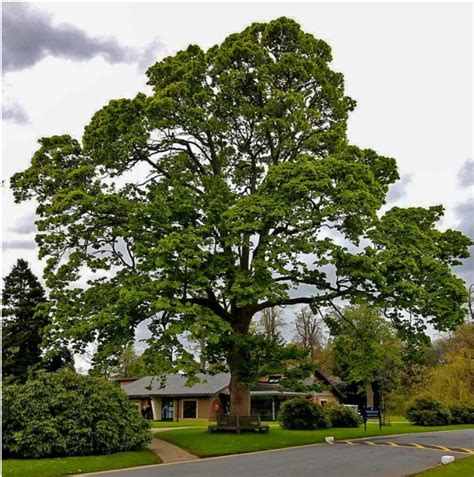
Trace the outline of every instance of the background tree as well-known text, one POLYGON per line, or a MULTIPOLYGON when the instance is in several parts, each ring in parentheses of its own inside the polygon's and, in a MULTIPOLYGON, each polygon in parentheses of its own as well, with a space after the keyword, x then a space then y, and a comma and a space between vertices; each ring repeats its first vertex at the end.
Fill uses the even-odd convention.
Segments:
POLYGON ((142 356, 138 355, 134 348, 133 344, 129 344, 116 355, 115 359, 101 362, 95 362, 92 368, 90 369, 89 374, 96 376, 101 376, 107 378, 138 377, 142 377, 153 373, 148 373, 147 367, 142 356))
POLYGON ((377 382, 387 390, 396 383, 401 363, 401 342, 397 339, 394 329, 380 315, 378 310, 370 308, 364 305, 346 307, 342 312, 335 312, 325 318, 333 337, 331 345, 336 361, 339 366, 339 375, 346 381, 361 384, 366 391, 366 406, 374 407, 374 397, 373 384, 377 382))
POLYGON ((408 406, 415 397, 432 397, 446 405, 456 405, 473 403, 474 397, 474 382, 473 378, 474 372, 474 325, 470 323, 465 323, 454 332, 436 339, 425 354, 424 361, 414 366, 410 373, 406 373, 406 364, 404 363, 403 381, 393 391, 389 396, 390 406, 393 412, 399 414, 404 414, 408 406))
POLYGON ((282 338, 282 330, 286 323, 283 317, 283 311, 275 307, 270 307, 262 311, 258 324, 259 324, 259 328, 266 336, 270 340, 274 342, 279 342, 282 338))
POLYGON ((59 344, 52 348, 43 347, 44 336, 50 323, 50 318, 47 312, 48 303, 45 295, 45 291, 25 260, 19 258, 10 273, 4 280, 2 316, 2 353, 3 379, 6 384, 25 382, 29 373, 41 369, 53 372, 63 367, 74 367, 74 359, 72 354, 66 347, 59 344))
POLYGON ((309 306, 305 306, 297 312, 295 319, 295 333, 294 342, 300 345, 304 349, 308 351, 311 360, 314 360, 317 348, 322 348, 324 337, 324 322, 320 316, 313 312, 309 306))
MULTIPOLYGON (((438 329, 451 329, 464 319, 465 285, 450 269, 468 255, 470 240, 453 230, 441 232, 434 227, 444 213, 442 207, 393 209, 378 217, 389 187, 398 177, 395 160, 349 144, 346 133, 348 115, 356 103, 344 93, 343 75, 330 69, 331 48, 286 17, 266 23, 255 23, 206 51, 195 44, 149 67, 147 74, 152 93, 112 101, 95 114, 86 128, 81 142, 67 135, 42 138, 28 169, 13 176, 11 183, 17 201, 37 199, 40 256, 48 259, 45 274, 51 295, 57 332, 80 350, 96 339, 102 354, 112 354, 132 340, 138 324, 164 311, 175 317, 167 333, 163 334, 165 346, 172 336, 186 334, 195 322, 212 323, 231 374, 230 393, 232 414, 246 415, 250 409, 249 383, 255 379, 252 357, 254 338, 248 331, 253 317, 269 307, 304 304, 325 307, 337 300, 366 299, 387 310, 393 320, 402 320, 407 309, 418 323, 430 322, 438 329), (73 285, 84 270, 101 271, 84 288, 73 285), (291 292, 300 285, 307 293, 296 295, 291 292)), ((200 367, 178 340, 173 357, 177 369, 191 373, 200 367)), ((154 335, 157 351, 163 337, 154 335)))
POLYGON ((25 260, 19 258, 8 275, 4 280, 2 316, 2 346, 3 378, 5 383, 11 383, 15 382, 22 383, 26 380, 29 370, 41 363, 43 330, 48 323, 47 316, 41 313, 40 306, 46 304, 45 291, 25 260))
POLYGON ((427 393, 445 404, 472 404, 474 401, 474 349, 472 348, 460 348, 446 354, 444 364, 436 367, 429 374, 429 384, 425 391, 427 393))

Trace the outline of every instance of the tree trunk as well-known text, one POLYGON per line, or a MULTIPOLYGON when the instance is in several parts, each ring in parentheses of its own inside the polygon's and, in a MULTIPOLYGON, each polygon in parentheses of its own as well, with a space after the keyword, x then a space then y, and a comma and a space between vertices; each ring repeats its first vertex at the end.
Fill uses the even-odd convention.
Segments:
POLYGON ((239 319, 234 321, 233 328, 235 339, 232 344, 232 348, 229 351, 227 361, 230 371, 231 377, 229 389, 230 391, 230 412, 232 416, 246 416, 250 415, 250 390, 247 384, 249 382, 250 370, 249 366, 250 362, 250 354, 246 346, 242 344, 248 334, 250 321, 252 317, 251 314, 240 315, 239 319), (244 335, 241 339, 238 335, 244 335))
POLYGON ((230 389, 230 411, 232 416, 246 416, 250 415, 250 389, 247 387, 241 385, 238 380, 231 376, 230 389))
POLYGON ((374 407, 374 394, 373 390, 372 383, 366 383, 366 406, 369 407, 374 407))

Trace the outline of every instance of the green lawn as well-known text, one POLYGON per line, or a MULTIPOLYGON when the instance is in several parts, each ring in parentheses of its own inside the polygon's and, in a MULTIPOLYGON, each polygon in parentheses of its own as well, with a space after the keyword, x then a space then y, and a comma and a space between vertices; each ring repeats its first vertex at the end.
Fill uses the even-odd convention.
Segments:
POLYGON ((3 477, 59 477, 64 475, 108 470, 152 464, 156 464, 161 462, 157 455, 149 449, 142 449, 137 451, 123 452, 109 455, 99 456, 70 457, 62 458, 32 459, 9 459, 3 460, 3 477))
POLYGON ((445 465, 441 465, 423 472, 413 475, 412 477, 474 477, 474 456, 472 457, 462 458, 454 461, 453 463, 445 465))
POLYGON ((310 431, 295 431, 285 430, 278 427, 271 428, 267 434, 243 433, 239 435, 231 433, 210 433, 205 429, 200 428, 183 430, 174 430, 160 434, 159 438, 175 444, 201 457, 205 457, 248 452, 310 444, 323 442, 326 436, 333 436, 337 439, 348 439, 362 437, 370 437, 394 434, 461 429, 473 428, 472 425, 438 426, 434 427, 422 426, 416 426, 409 424, 394 424, 390 426, 385 426, 380 430, 375 426, 368 426, 365 432, 363 427, 355 428, 338 428, 310 431))
MULTIPOLYGON (((198 420, 179 421, 180 422, 170 421, 149 421, 151 428, 164 428, 197 427, 207 427, 211 424, 216 422, 203 419, 198 420)), ((389 422, 408 422, 404 416, 389 416, 389 422)), ((268 425, 272 427, 279 426, 278 422, 272 421, 262 421, 262 424, 268 425)), ((367 424, 374 424, 378 425, 378 420, 369 420, 367 424)))
MULTIPOLYGON (((211 424, 215 424, 216 421, 204 420, 194 420, 190 421, 181 421, 177 422, 173 421, 150 421, 150 428, 169 428, 192 427, 203 427, 207 428, 211 424)), ((262 423, 273 427, 275 426, 279 426, 278 422, 272 421, 262 421, 262 423)))
POLYGON ((387 418, 389 422, 409 422, 405 416, 397 415, 388 415, 387 418))
POLYGON ((173 421, 150 421, 150 428, 166 428, 177 427, 175 428, 184 427, 208 427, 211 421, 207 420, 191 420, 189 421, 181 421, 177 422, 173 421))

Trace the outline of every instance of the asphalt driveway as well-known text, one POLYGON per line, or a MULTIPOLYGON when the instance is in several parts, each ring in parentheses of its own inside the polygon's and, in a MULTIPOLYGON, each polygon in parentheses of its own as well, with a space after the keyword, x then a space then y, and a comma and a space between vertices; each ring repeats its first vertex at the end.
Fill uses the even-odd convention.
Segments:
POLYGON ((332 477, 400 477, 421 471, 439 464, 442 455, 452 455, 456 458, 468 457, 468 452, 449 452, 441 449, 437 450, 422 447, 428 445, 467 449, 474 449, 474 429, 457 431, 411 434, 394 437, 386 437, 366 440, 372 444, 355 441, 348 443, 313 445, 309 446, 214 458, 204 459, 198 461, 158 465, 132 469, 92 474, 82 474, 82 477, 96 475, 119 477, 181 477, 185 476, 200 477, 240 477, 244 476, 255 477, 313 477, 317 476, 332 477), (417 447, 398 447, 397 443, 401 444, 418 443, 417 447))

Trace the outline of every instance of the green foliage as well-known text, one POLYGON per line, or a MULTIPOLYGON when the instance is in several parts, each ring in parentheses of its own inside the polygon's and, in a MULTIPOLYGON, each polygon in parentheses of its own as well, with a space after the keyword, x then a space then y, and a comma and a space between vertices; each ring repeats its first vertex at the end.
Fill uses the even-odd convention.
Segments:
POLYGON ((442 216, 442 207, 393 209, 378 217, 390 184, 399 179, 395 160, 349 144, 346 134, 348 115, 356 103, 345 95, 343 74, 331 70, 331 47, 305 31, 294 21, 284 17, 265 23, 254 23, 204 52, 197 44, 155 63, 147 72, 151 93, 112 101, 93 116, 80 142, 67 135, 42 138, 29 168, 12 176, 11 183, 16 201, 37 199, 39 255, 47 261, 45 277, 51 292, 52 339, 60 336, 81 351, 91 342, 99 343, 98 361, 114 355, 131 341, 138 324, 150 319, 154 333, 152 345, 157 365, 191 373, 200 367, 179 339, 197 324, 203 327, 212 322, 209 345, 218 349, 240 381, 247 383, 254 368, 246 339, 253 316, 268 308, 295 304, 332 305, 335 300, 355 301, 365 299, 388 311, 401 329, 406 328, 401 311, 408 310, 420 330, 427 320, 437 329, 452 329, 462 320, 467 291, 450 269, 468 255, 469 239, 451 229, 441 233, 435 226, 442 216), (76 287, 74 283, 86 271, 91 277, 86 288, 76 287), (310 293, 294 297, 293 289, 300 285, 310 293), (154 325, 167 315, 166 330, 154 325), (329 279, 328 269, 334 269, 337 283, 329 279))
POLYGON ((30 458, 100 454, 104 454, 137 449, 149 440, 148 424, 139 413, 137 409, 128 399, 124 392, 113 384, 100 378, 80 375, 70 370, 61 370, 55 373, 39 372, 35 380, 28 380, 24 385, 4 386, 3 403, 3 448, 4 456, 30 458))
POLYGON ((435 396, 439 396, 441 401, 447 404, 470 403, 474 402, 474 349, 469 350, 465 348, 461 348, 445 355, 445 362, 429 371, 430 377, 426 391, 435 396))
POLYGON ((48 322, 46 317, 41 312, 40 307, 46 303, 45 292, 37 278, 31 271, 27 262, 19 258, 10 273, 4 280, 2 307, 2 356, 3 378, 5 383, 24 382, 28 375, 29 370, 41 363, 41 352, 42 332, 48 322))
POLYGON ((448 406, 451 417, 451 424, 474 424, 474 404, 458 404, 456 405, 452 405, 448 406))
POLYGON ((283 402, 280 408, 278 419, 282 428, 286 429, 305 430, 319 429, 331 427, 331 422, 323 407, 307 399, 301 398, 296 398, 283 402))
POLYGON ((389 397, 390 408, 394 411, 402 414, 406 413, 406 407, 413 396, 433 396, 446 406, 461 405, 468 405, 474 402, 474 340, 474 323, 465 323, 452 333, 436 340, 425 354, 424 364, 417 364, 409 366, 404 373, 403 379, 389 397))
POLYGON ((428 426, 438 426, 450 424, 452 419, 449 409, 438 401, 429 397, 420 397, 415 399, 413 404, 408 409, 406 415, 409 421, 417 425, 428 426))
POLYGON ((108 378, 113 377, 117 378, 126 377, 141 377, 153 374, 149 370, 143 357, 136 354, 133 344, 129 344, 114 357, 110 357, 108 361, 104 361, 94 362, 94 365, 89 372, 89 374, 108 378))
POLYGON ((332 425, 332 427, 343 428, 348 428, 353 427, 357 428, 362 422, 361 418, 350 408, 344 406, 336 403, 329 403, 323 408, 328 415, 332 425))
POLYGON ((47 302, 43 288, 25 260, 19 258, 10 273, 4 280, 2 308, 2 357, 3 379, 6 384, 25 382, 29 374, 41 368, 50 371, 54 371, 65 366, 73 366, 74 362, 73 357, 67 348, 49 349, 43 357, 42 343, 45 331, 50 321, 47 312, 47 302))
POLYGON ((472 404, 458 404, 446 406, 436 399, 429 397, 420 397, 415 399, 413 403, 407 410, 406 416, 412 423, 425 426, 433 426, 451 424, 474 424, 474 406, 472 404))
POLYGON ((339 374, 343 380, 363 385, 379 381, 389 388, 396 380, 400 371, 401 361, 401 343, 397 338, 393 327, 384 319, 380 315, 378 310, 363 305, 346 307, 342 312, 327 315, 325 319, 333 337, 331 345, 334 356, 339 368, 339 374))

